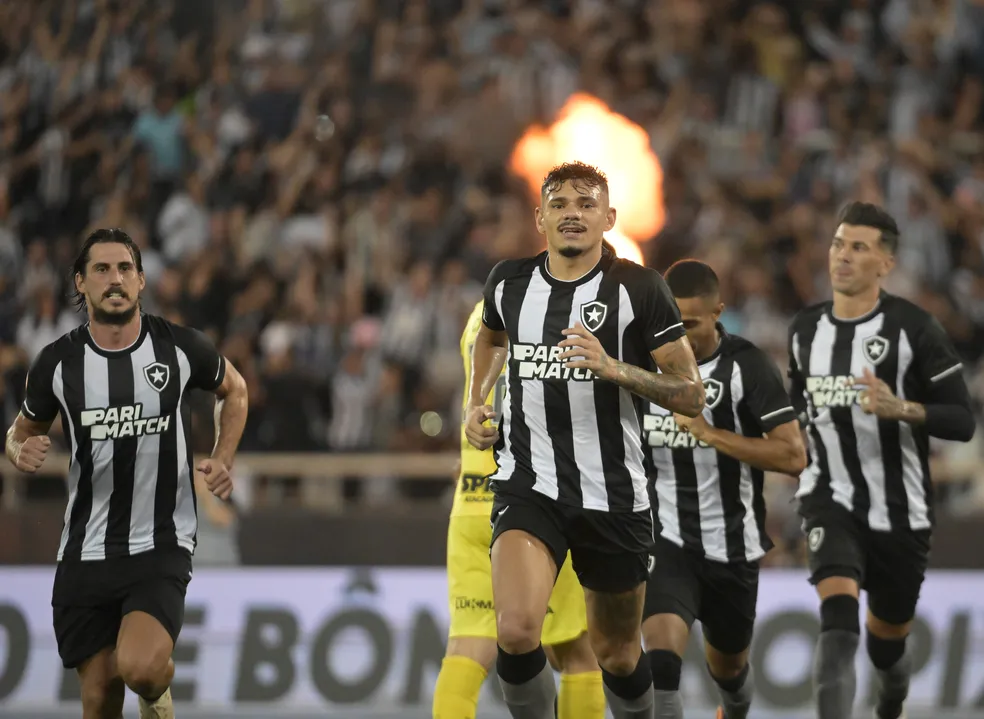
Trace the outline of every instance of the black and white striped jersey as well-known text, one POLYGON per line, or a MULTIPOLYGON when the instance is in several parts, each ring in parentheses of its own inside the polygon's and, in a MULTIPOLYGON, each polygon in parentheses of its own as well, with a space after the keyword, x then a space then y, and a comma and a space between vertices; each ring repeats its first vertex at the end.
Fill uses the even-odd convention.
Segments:
POLYGON ((94 560, 131 555, 162 547, 179 546, 194 552, 197 526, 188 404, 189 389, 216 390, 224 379, 225 359, 201 332, 142 313, 140 335, 130 347, 112 352, 98 347, 85 324, 52 343, 41 352, 30 369, 22 411, 28 419, 46 423, 61 414, 64 433, 71 443, 71 460, 68 479, 69 497, 57 560, 94 560))
POLYGON ((651 366, 650 352, 684 335, 678 309, 659 273, 618 257, 605 250, 599 264, 580 279, 568 282, 555 279, 548 270, 546 252, 533 258, 503 261, 493 269, 486 284, 483 321, 491 330, 507 332, 509 341, 506 391, 495 454, 498 467, 489 486, 513 493, 535 491, 568 506, 611 512, 643 511, 649 507, 639 416, 633 395, 611 383, 598 381, 589 370, 568 368, 560 359, 562 331, 580 322, 596 336, 611 357, 639 366, 651 366))
MULTIPOLYGON (((656 405, 648 404, 644 422, 644 436, 649 448, 649 467, 655 531, 668 541, 701 553, 711 560, 722 562, 749 562, 759 560, 773 545, 765 530, 766 511, 762 492, 763 472, 718 451, 678 427, 671 412, 656 405)), ((719 325, 721 340, 714 354, 698 364, 707 397, 702 416, 711 426, 748 437, 760 438, 774 428, 796 419, 796 414, 785 388, 780 371, 766 354, 746 339, 729 334, 719 325)))
POLYGON ((929 436, 924 427, 897 421, 885 421, 863 412, 858 401, 863 388, 854 383, 868 367, 901 398, 927 404, 950 381, 961 383, 962 362, 940 324, 920 307, 898 297, 883 292, 877 305, 868 315, 850 321, 835 318, 829 301, 801 311, 790 326, 790 373, 792 398, 803 423, 808 426, 810 464, 801 476, 798 494, 804 505, 833 501, 846 508, 875 531, 928 529, 933 525, 932 492, 929 465, 929 436))

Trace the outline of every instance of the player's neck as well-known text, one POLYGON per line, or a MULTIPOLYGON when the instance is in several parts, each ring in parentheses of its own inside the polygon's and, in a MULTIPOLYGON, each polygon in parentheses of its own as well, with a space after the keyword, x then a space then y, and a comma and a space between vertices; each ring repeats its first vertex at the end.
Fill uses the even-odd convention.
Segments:
POLYGON ((721 341, 721 336, 719 331, 715 330, 715 333, 713 341, 701 346, 706 349, 699 355, 694 358, 699 362, 704 362, 715 354, 719 349, 721 341))
POLYGON ((600 244, 597 248, 572 258, 565 257, 558 252, 552 250, 548 250, 547 270, 555 279, 567 282, 575 281, 588 274, 600 262, 602 254, 602 248, 600 244))
POLYGON ((880 287, 876 284, 871 289, 856 295, 847 295, 835 291, 833 295, 833 304, 832 311, 835 318, 845 320, 852 320, 865 316, 874 310, 880 299, 880 287))
POLYGON ((140 335, 141 329, 141 317, 139 311, 130 321, 122 325, 115 325, 100 323, 90 318, 88 325, 88 330, 95 344, 102 349, 112 351, 125 349, 134 344, 140 335))

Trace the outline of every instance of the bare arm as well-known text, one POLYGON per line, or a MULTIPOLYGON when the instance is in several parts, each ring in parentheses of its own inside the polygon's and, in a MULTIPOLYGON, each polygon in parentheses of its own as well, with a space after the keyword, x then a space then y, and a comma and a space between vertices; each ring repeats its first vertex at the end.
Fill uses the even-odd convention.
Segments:
POLYGON ((684 336, 672 342, 668 342, 651 353, 660 372, 653 372, 613 359, 613 370, 605 378, 647 400, 674 412, 693 418, 702 411, 705 400, 704 389, 691 346, 684 336))
POLYGON ((231 467, 245 427, 248 409, 248 394, 245 380, 235 367, 226 359, 226 369, 222 383, 215 391, 217 399, 215 409, 215 442, 211 457, 218 459, 227 467, 231 467))
POLYGON ((766 471, 780 472, 797 477, 805 468, 807 459, 798 421, 794 420, 777 426, 763 438, 746 437, 702 423, 704 427, 696 432, 691 431, 697 439, 706 443, 720 452, 759 469, 766 471))
POLYGON ((492 390, 502 370, 507 356, 508 336, 505 331, 494 331, 483 323, 480 327, 474 345, 472 355, 471 385, 469 391, 467 404, 469 408, 484 406, 487 398, 492 390))

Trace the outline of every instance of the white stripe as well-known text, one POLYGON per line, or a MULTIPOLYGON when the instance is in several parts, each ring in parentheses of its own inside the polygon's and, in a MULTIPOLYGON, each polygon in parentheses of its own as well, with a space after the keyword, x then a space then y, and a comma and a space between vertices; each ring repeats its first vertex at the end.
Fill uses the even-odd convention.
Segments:
MULTIPOLYGON (((648 480, 644 466, 642 435, 638 414, 633 396, 629 391, 619 388, 620 414, 624 446, 625 466, 633 481, 634 511, 643 511, 650 507, 650 499, 648 489, 648 480)), ((618 319, 618 357, 622 357, 625 332, 635 318, 630 295, 626 287, 619 284, 618 319)))
MULTIPOLYGON (((700 531, 704 550, 707 557, 724 562, 728 562, 724 505, 721 493, 721 481, 717 450, 711 447, 702 447, 698 445, 692 452, 696 472, 700 531)), ((699 366, 700 376, 705 380, 711 377, 719 363, 720 357, 699 366)), ((709 426, 714 426, 713 410, 706 407, 702 411, 703 417, 709 426)), ((672 461, 672 452, 670 452, 670 461, 672 461)))
POLYGON ((504 318, 502 306, 505 280, 501 280, 495 287, 493 293, 494 303, 500 320, 504 322, 504 318))
POLYGON ((175 432, 178 476, 175 508, 173 517, 178 545, 190 551, 194 551, 195 537, 197 530, 197 518, 194 501, 194 488, 187 460, 187 447, 181 411, 182 402, 187 385, 191 377, 191 369, 189 359, 180 347, 175 346, 178 362, 178 378, 180 390, 177 409, 175 413, 176 427, 175 432))
MULTIPOLYGON (((811 431, 806 432, 809 453, 812 461, 799 476, 799 485, 796 496, 804 496, 810 494, 816 486, 819 476, 819 462, 817 448, 811 431)), ((799 374, 805 379, 809 369, 803 367, 801 357, 801 349, 798 333, 794 333, 792 340, 792 351, 799 374)), ((809 403, 808 395, 803 398, 809 403)), ((808 394, 804 386, 804 395, 808 394)))
MULTIPOLYGON (((150 550, 154 548, 154 510, 158 477, 158 460, 160 453, 160 434, 144 434, 138 438, 134 469, 134 485, 130 519, 129 540, 130 555, 150 550)), ((134 386, 134 403, 142 406, 142 418, 161 416, 160 393, 151 387, 144 374, 143 368, 160 359, 155 356, 153 343, 148 333, 139 347, 130 354, 134 386)), ((176 379, 172 376, 169 381, 176 379)))
MULTIPOLYGON (((899 422, 900 434, 900 444, 902 455, 902 472, 908 507, 908 517, 910 528, 914 530, 930 529, 931 525, 929 518, 929 510, 924 485, 924 470, 911 427, 907 422, 899 422)), ((904 384, 905 375, 910 368, 914 358, 913 349, 904 330, 900 332, 898 348, 898 364, 896 384, 899 398, 906 399, 904 384)), ((951 373, 952 369, 943 374, 951 373)), ((955 369, 961 369, 959 364, 955 369)))
POLYGON ((71 514, 78 492, 78 485, 81 473, 81 467, 76 458, 78 447, 74 422, 68 408, 64 393, 64 362, 59 362, 56 366, 53 376, 52 385, 52 391, 60 405, 62 415, 68 428, 69 434, 71 454, 70 465, 67 480, 68 500, 64 515, 63 526, 57 557, 58 561, 62 560, 69 536, 71 514))
MULTIPOLYGON (((90 441, 92 460, 92 507, 86 527, 81 556, 86 560, 105 559, 105 545, 110 499, 114 486, 113 458, 114 454, 114 439, 90 441)), ((110 406, 109 393, 108 360, 100 355, 87 344, 84 348, 84 392, 86 409, 106 408, 110 406)))
MULTIPOLYGON (((601 442, 598 424, 613 419, 598 417, 595 412, 583 410, 594 407, 594 382, 572 382, 567 383, 575 463, 580 471, 580 483, 583 507, 591 510, 610 511, 604 465, 600 450, 601 442)), ((575 289, 569 318, 568 327, 574 327, 580 320, 580 309, 582 305, 596 299, 603 275, 599 273, 593 278, 575 289)))
POLYGON ((655 339, 675 328, 682 327, 682 322, 670 326, 659 332, 654 335, 655 339))
MULTIPOLYGON (((879 418, 875 415, 865 413, 857 402, 851 406, 852 419, 861 471, 869 491, 870 505, 868 515, 868 523, 870 528, 877 531, 888 531, 891 527, 888 511, 884 462, 879 430, 879 418)), ((864 357, 863 344, 866 339, 878 335, 884 324, 884 314, 880 313, 872 318, 856 326, 851 351, 851 373, 854 378, 861 378, 865 368, 875 371, 875 366, 864 357)))
MULTIPOLYGON (((522 407, 526 424, 530 434, 530 457, 534 479, 533 489, 555 500, 558 496, 558 483, 553 446, 547 427, 543 382, 536 380, 522 380, 522 407)), ((522 303, 518 322, 517 343, 541 344, 543 340, 543 329, 551 288, 537 266, 534 270, 522 303)))
POLYGON ((763 422, 771 418, 788 411, 793 411, 792 406, 787 406, 780 409, 768 413, 760 418, 763 422))
POLYGON ((962 364, 958 364, 932 377, 930 381, 934 383, 944 378, 962 370, 962 364))
MULTIPOLYGON (((743 527, 743 535, 745 550, 745 559, 750 562, 755 561, 764 556, 765 552, 761 544, 761 538, 755 514, 754 503, 754 490, 751 466, 740 461, 739 492, 740 499, 744 508, 743 527)), ((731 399, 735 422, 735 434, 743 435, 739 413, 733 410, 744 400, 744 389, 741 368, 738 362, 734 362, 731 381, 731 399)))

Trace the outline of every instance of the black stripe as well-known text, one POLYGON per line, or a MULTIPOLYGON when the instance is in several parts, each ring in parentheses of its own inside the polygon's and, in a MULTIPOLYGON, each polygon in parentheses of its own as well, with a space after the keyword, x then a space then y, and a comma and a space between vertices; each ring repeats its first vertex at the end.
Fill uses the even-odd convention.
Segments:
MULTIPOLYGON (((746 552, 744 540, 744 518, 745 512, 740 495, 741 465, 739 461, 721 452, 716 452, 719 476, 719 489, 722 503, 725 526, 726 552, 729 561, 744 561, 746 552)), ((710 375, 722 384, 722 396, 718 404, 711 410, 713 425, 724 431, 735 433, 736 429, 734 398, 731 391, 731 381, 734 365, 734 359, 722 357, 710 375)))
MULTIPOLYGON (((575 506, 583 506, 583 494, 581 488, 581 474, 576 462, 575 455, 568 381, 564 379, 542 380, 546 426, 552 445, 558 484, 558 503, 575 506)), ((575 289, 575 285, 551 286, 544 319, 541 343, 553 347, 566 338, 561 332, 570 326, 570 321, 575 289)))
MULTIPOLYGON (((113 440, 113 488, 109 501, 105 546, 107 557, 129 556, 130 522, 134 491, 135 469, 138 440, 135 436, 117 438, 113 440)), ((109 406, 115 408, 134 405, 134 380, 130 352, 107 358, 108 374, 109 406)))
MULTIPOLYGON (((759 541, 764 551, 768 552, 774 545, 766 530, 767 511, 764 496, 764 472, 749 465, 753 495, 752 500, 752 506, 759 537, 759 541)), ((746 403, 742 401, 737 408, 737 417, 741 424, 743 436, 762 438, 759 432, 760 420, 746 403)), ((745 391, 749 389, 746 384, 745 391)))
MULTIPOLYGON (((593 385, 595 414, 600 442, 599 449, 605 474, 605 482, 610 512, 631 512, 634 508, 634 491, 632 479, 625 462, 625 439, 621 421, 620 388, 613 383, 596 381, 593 385)), ((605 272, 600 283, 596 297, 607 300, 608 309, 604 323, 594 333, 610 357, 617 357, 619 346, 619 314, 632 308, 621 308, 619 284, 611 272, 605 272)))
MULTIPOLYGON (((854 487, 853 503, 854 507, 854 514, 866 523, 871 504, 870 493, 862 471, 853 420, 853 407, 831 407, 831 416, 840 442, 842 459, 850 480, 854 487)), ((852 324, 836 324, 834 345, 832 351, 831 374, 835 376, 851 376, 853 348, 856 326, 852 324)))
MULTIPOLYGON (((809 430, 816 457, 811 457, 811 462, 815 459, 819 471, 816 485, 810 494, 808 499, 804 497, 804 504, 816 503, 820 504, 832 501, 833 494, 830 483, 830 470, 827 449, 817 428, 811 423, 809 430)), ((811 319, 809 324, 804 327, 802 332, 797 331, 796 338, 799 349, 799 370, 805 381, 810 375, 810 365, 813 346, 821 315, 811 319)), ((808 407, 811 414, 811 419, 816 419, 817 413, 812 401, 808 401, 808 407)))
MULTIPOLYGON (((151 337, 156 361, 167 365, 169 374, 167 383, 160 393, 161 417, 170 416, 167 430, 159 435, 159 451, 154 510, 154 547, 175 546, 177 541, 174 518, 179 468, 177 433, 178 408, 181 385, 188 379, 181 376, 174 341, 172 337, 163 337, 159 332, 151 331, 151 337)), ((191 422, 185 422, 186 445, 190 450, 191 445, 186 435, 191 422)), ((194 497, 194 475, 190 473, 192 493, 194 497)), ((192 461, 190 456, 181 459, 190 465, 192 461)))
MULTIPOLYGON (((508 478, 508 485, 500 488, 504 490, 529 490, 534 482, 534 475, 531 459, 531 438, 523 407, 523 392, 522 381, 518 376, 518 367, 510 349, 508 377, 508 397, 510 416, 509 426, 504 428, 494 448, 496 459, 504 447, 505 432, 508 432, 510 450, 516 464, 512 476, 508 478)), ((519 316, 532 276, 528 273, 505 279, 501 300, 502 317, 510 344, 516 342, 518 335, 519 316)), ((497 489, 498 482, 493 481, 490 486, 493 490, 497 489)))
POLYGON ((89 429, 81 426, 79 411, 85 408, 84 345, 73 345, 70 353, 62 361, 63 394, 70 418, 63 417, 63 427, 67 437, 69 433, 68 421, 72 423, 76 445, 74 460, 78 465, 80 470, 75 500, 70 513, 68 538, 63 554, 63 559, 80 559, 85 536, 86 526, 92 511, 93 499, 93 464, 89 429))
MULTIPOLYGON (((899 423, 878 421, 878 428, 881 447, 886 499, 891 530, 909 527, 909 511, 908 500, 904 485, 899 423)), ((897 380, 899 356, 898 349, 901 327, 900 318, 894 313, 884 312, 882 328, 878 334, 889 342, 888 354, 883 361, 874 368, 876 376, 893 388, 893 393, 898 394, 897 380)))
POLYGON ((676 478, 676 499, 678 520, 680 528, 680 534, 685 546, 703 554, 704 550, 700 522, 700 512, 697 473, 692 449, 671 449, 674 471, 676 478))

